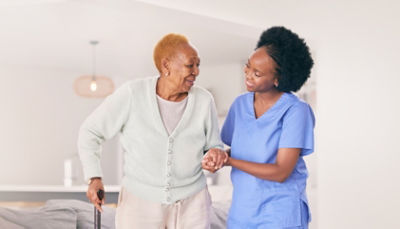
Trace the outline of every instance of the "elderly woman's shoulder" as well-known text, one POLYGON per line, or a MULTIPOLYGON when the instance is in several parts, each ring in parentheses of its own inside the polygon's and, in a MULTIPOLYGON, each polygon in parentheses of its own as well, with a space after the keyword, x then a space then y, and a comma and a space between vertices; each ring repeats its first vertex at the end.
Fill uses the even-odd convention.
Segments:
POLYGON ((127 83, 133 86, 140 86, 148 84, 156 83, 158 78, 159 77, 145 77, 141 78, 138 78, 127 81, 127 83))
POLYGON ((157 81, 157 77, 146 77, 144 78, 140 78, 129 80, 125 82, 121 85, 121 88, 128 88, 132 90, 132 89, 136 89, 136 90, 141 88, 142 90, 147 85, 151 85, 157 81))
POLYGON ((195 96, 200 97, 206 99, 212 99, 213 101, 214 97, 213 94, 208 90, 202 87, 197 85, 193 85, 191 89, 191 91, 195 96))

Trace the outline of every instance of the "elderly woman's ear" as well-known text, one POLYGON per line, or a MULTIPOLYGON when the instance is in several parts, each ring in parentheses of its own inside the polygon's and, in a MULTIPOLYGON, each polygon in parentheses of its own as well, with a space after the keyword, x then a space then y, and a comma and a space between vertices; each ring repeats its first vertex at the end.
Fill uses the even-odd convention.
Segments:
POLYGON ((170 73, 169 68, 169 62, 168 58, 162 58, 161 63, 161 71, 162 75, 167 77, 167 75, 168 77, 170 73))

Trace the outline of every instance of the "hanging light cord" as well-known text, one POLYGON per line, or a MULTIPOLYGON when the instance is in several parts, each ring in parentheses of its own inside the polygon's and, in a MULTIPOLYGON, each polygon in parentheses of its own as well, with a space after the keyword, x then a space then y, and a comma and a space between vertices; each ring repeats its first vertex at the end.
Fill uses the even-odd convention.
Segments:
POLYGON ((92 78, 94 82, 96 79, 96 46, 98 43, 98 41, 94 40, 89 43, 93 46, 92 51, 93 59, 92 57, 93 64, 92 62, 93 67, 92 72, 92 78))

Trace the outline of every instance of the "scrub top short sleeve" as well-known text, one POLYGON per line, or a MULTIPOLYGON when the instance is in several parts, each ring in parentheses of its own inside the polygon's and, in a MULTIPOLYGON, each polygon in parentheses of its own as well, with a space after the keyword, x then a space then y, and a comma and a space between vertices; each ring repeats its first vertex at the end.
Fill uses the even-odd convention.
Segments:
POLYGON ((279 142, 279 148, 302 148, 301 156, 304 156, 310 154, 314 151, 314 136, 313 132, 315 121, 314 115, 309 105, 305 103, 298 103, 289 108, 283 118, 282 130, 279 142))
POLYGON ((221 138, 224 144, 231 146, 232 139, 235 125, 234 124, 235 120, 235 116, 234 107, 235 109, 234 103, 231 107, 226 118, 223 126, 221 132, 221 138))

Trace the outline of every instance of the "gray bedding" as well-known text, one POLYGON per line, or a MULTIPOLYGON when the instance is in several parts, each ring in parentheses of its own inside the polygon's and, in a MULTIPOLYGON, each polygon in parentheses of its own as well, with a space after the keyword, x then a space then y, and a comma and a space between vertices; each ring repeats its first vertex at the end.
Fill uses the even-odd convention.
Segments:
MULTIPOLYGON (((32 229, 80 229, 93 228, 93 222, 94 212, 93 205, 79 200, 50 200, 42 207, 31 209, 22 209, 0 208, 0 228, 15 229, 23 228, 32 229)), ((102 216, 102 228, 107 229, 114 228, 114 221, 115 209, 104 206, 102 216)))
MULTIPOLYGON (((93 206, 89 203, 77 200, 48 200, 43 207, 28 209, 16 209, 0 207, 0 229, 20 229, 24 228, 31 229, 92 229, 93 225, 94 211, 93 206)), ((227 214, 230 204, 231 203, 225 202, 213 203, 213 210, 211 216, 211 229, 219 229, 226 228, 226 222, 227 214)), ((115 214, 115 209, 104 206, 101 220, 103 229, 110 229, 115 228, 114 218, 115 214)))

